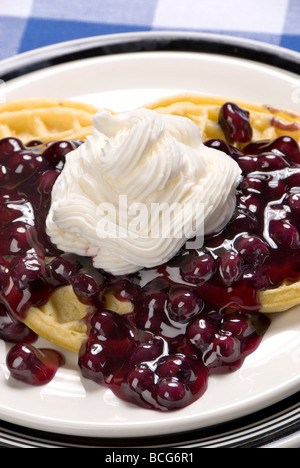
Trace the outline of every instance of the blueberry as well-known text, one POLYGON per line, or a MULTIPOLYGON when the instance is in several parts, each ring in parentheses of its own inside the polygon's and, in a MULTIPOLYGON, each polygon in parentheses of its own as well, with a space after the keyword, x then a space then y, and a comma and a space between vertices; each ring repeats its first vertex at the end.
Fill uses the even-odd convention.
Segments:
POLYGON ((189 322, 190 319, 195 316, 200 312, 203 307, 203 300, 197 297, 193 292, 183 288, 177 287, 171 287, 169 294, 169 298, 167 302, 167 308, 170 318, 176 322, 185 323, 189 322))
POLYGON ((262 239, 257 236, 251 235, 245 235, 241 237, 236 241, 236 248, 239 253, 244 260, 246 262, 250 264, 255 265, 262 264, 270 254, 270 249, 268 245, 262 239))
POLYGON ((181 275, 183 280, 189 283, 199 285, 203 284, 209 280, 213 274, 215 270, 215 264, 214 260, 211 255, 207 254, 203 254, 199 256, 190 256, 187 262, 182 266, 181 271, 181 275))
POLYGON ((0 162, 4 163, 7 162, 7 156, 10 156, 11 154, 25 150, 25 146, 23 144, 20 139, 8 137, 1 140, 0 141, 0 162))
POLYGON ((78 362, 79 367, 83 376, 84 377, 93 381, 97 383, 102 383, 116 370, 116 366, 114 362, 110 359, 102 345, 97 341, 89 340, 86 344, 82 346, 79 357, 78 362))
POLYGON ((294 249, 300 248, 300 241, 299 232, 296 226, 289 221, 285 219, 278 220, 273 220, 270 222, 269 229, 271 236, 278 245, 285 246, 294 249))
POLYGON ((43 153, 43 158, 52 166, 50 167, 55 167, 62 163, 62 165, 65 161, 65 158, 67 154, 76 148, 76 146, 73 142, 69 141, 60 141, 52 143, 43 153))
POLYGON ((219 270, 220 268, 220 274, 225 284, 229 286, 241 279, 243 273, 242 268, 243 262, 241 256, 237 252, 233 251, 228 251, 221 256, 219 270))
POLYGON ((156 372, 160 378, 175 378, 181 382, 187 384, 195 377, 190 360, 186 357, 178 354, 179 355, 172 355, 166 356, 161 358, 158 363, 156 372))
POLYGON ((75 293, 82 302, 87 302, 96 300, 104 290, 105 284, 104 276, 96 270, 81 268, 78 272, 74 273, 71 277, 71 282, 73 289, 75 293))
POLYGON ((207 348, 214 338, 215 334, 217 331, 217 327, 212 321, 207 318, 203 317, 204 318, 199 318, 195 319, 188 325, 186 333, 187 337, 194 346, 202 352, 207 349, 207 348))
POLYGON ((27 327, 24 323, 14 320, 10 315, 8 311, 4 305, 0 304, 0 339, 9 342, 14 343, 18 343, 20 342, 30 344, 28 343, 33 343, 37 340, 37 335, 27 327))
POLYGON ((176 379, 172 378, 164 378, 160 379, 156 386, 157 395, 157 399, 158 403, 165 407, 170 408, 174 408, 179 407, 186 406, 187 402, 191 397, 191 395, 187 387, 176 379))
POLYGON ((243 109, 235 103, 227 102, 221 108, 219 116, 219 123, 225 135, 228 142, 231 143, 237 142, 242 143, 250 142, 252 138, 252 129, 250 123, 250 114, 247 110, 243 109))
POLYGON ((137 364, 144 362, 150 362, 154 361, 163 355, 165 352, 166 345, 164 340, 160 337, 149 334, 147 334, 148 338, 140 342, 136 342, 134 347, 130 355, 129 359, 129 363, 131 366, 137 364))
POLYGON ((127 382, 131 390, 138 394, 142 394, 147 390, 151 391, 152 388, 155 382, 155 376, 153 371, 145 364, 141 364, 134 367, 134 368, 130 373, 127 379, 127 382))
POLYGON ((49 349, 38 349, 31 345, 19 343, 13 346, 7 356, 6 362, 11 374, 15 379, 27 384, 36 386, 48 384, 55 375, 58 369, 64 362, 64 357, 57 351, 49 349))

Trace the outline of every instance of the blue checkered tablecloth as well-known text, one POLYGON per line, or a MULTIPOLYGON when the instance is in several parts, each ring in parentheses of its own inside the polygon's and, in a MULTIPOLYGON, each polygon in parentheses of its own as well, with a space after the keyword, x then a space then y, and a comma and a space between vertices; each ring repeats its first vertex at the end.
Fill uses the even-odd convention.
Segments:
POLYGON ((206 32, 226 34, 258 40, 292 49, 300 52, 300 0, 136 0, 0 0, 0 59, 7 58, 22 52, 63 41, 98 35, 127 32, 173 30, 206 32))

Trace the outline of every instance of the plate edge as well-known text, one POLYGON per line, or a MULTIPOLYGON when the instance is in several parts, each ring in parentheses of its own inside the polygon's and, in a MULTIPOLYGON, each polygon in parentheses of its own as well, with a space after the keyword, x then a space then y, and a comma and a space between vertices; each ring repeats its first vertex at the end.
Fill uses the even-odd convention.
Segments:
POLYGON ((292 72, 299 75, 300 53, 278 46, 254 40, 227 35, 208 33, 173 31, 163 31, 159 32, 152 31, 148 32, 124 33, 89 37, 63 42, 25 52, 1 61, 1 73, 0 78, 5 81, 48 67, 85 58, 135 52, 172 51, 207 53, 231 56, 259 62, 292 72))

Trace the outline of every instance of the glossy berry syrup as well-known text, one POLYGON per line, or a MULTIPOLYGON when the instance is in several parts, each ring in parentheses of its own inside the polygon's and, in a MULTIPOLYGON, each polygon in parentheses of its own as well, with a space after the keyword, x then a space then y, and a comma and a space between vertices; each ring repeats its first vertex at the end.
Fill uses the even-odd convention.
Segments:
POLYGON ((19 343, 14 345, 8 353, 6 362, 11 374, 15 379, 27 384, 36 386, 43 385, 50 382, 55 375, 58 369, 64 362, 64 357, 57 351, 50 349, 38 349, 31 345, 19 343))
POLYGON ((22 321, 25 317, 29 307, 45 303, 57 285, 48 273, 46 258, 59 255, 59 251, 50 243, 45 231, 45 222, 50 204, 51 188, 63 167, 65 155, 78 146, 81 142, 58 142, 51 145, 42 145, 38 142, 32 142, 25 146, 16 138, 6 138, 0 141, 0 231, 1 235, 0 250, 0 339, 15 344, 7 356, 7 365, 13 377, 33 385, 41 385, 49 382, 64 361, 63 356, 51 350, 39 350, 32 345, 38 338, 22 321))
MULTIPOLYGON (((168 411, 188 406, 207 390, 207 380, 210 374, 231 372, 240 368, 246 356, 256 349, 269 325, 269 319, 260 312, 259 291, 277 286, 285 280, 293 281, 300 279, 300 155, 299 146, 293 138, 284 136, 272 141, 252 143, 252 133, 248 113, 232 103, 226 103, 221 109, 219 121, 227 140, 210 140, 205 144, 225 152, 235 159, 242 169, 243 178, 236 194, 237 204, 231 220, 224 230, 205 239, 204 248, 192 250, 181 249, 171 261, 156 268, 142 270, 136 274, 116 277, 92 267, 91 260, 58 251, 45 234, 45 221, 49 207, 52 186, 63 167, 65 155, 81 142, 59 142, 49 145, 23 146, 20 141, 11 138, 0 141, 0 227, 1 233, 0 258, 0 338, 13 341, 13 326, 22 327, 19 337, 21 349, 15 346, 7 362, 13 376, 18 351, 30 382, 34 383, 36 372, 26 362, 24 351, 30 349, 35 364, 39 358, 31 343, 22 348, 30 332, 21 323, 30 306, 44 304, 56 288, 71 284, 79 300, 90 307, 91 313, 87 316, 88 335, 80 350, 78 363, 83 376, 109 388, 122 399, 146 408, 168 411), (123 316, 105 308, 99 296, 106 288, 120 301, 132 301, 134 311, 123 316), (243 145, 243 151, 234 146, 237 142, 243 145)), ((48 366, 47 359, 42 359, 44 366, 48 366)))

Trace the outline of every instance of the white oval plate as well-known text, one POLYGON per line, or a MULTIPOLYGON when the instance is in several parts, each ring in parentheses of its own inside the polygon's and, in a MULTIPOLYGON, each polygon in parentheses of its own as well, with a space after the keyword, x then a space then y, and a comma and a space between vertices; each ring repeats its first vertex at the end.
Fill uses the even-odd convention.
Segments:
MULTIPOLYGON (((66 353, 66 365, 60 369, 51 384, 38 388, 26 386, 11 379, 5 364, 6 354, 9 346, 0 340, 0 416, 4 421, 39 430, 82 437, 144 437, 183 432, 227 422, 260 410, 295 394, 300 389, 300 308, 295 308, 285 313, 273 315, 270 327, 257 351, 247 358, 242 369, 230 375, 210 377, 208 390, 202 398, 192 405, 177 412, 166 414, 141 409, 117 399, 111 391, 81 378, 77 366, 77 356, 66 353)), ((163 96, 188 91, 268 104, 294 111, 300 111, 300 86, 299 77, 289 71, 234 56, 192 52, 156 51, 125 53, 84 58, 41 69, 8 81, 5 87, 6 100, 40 96, 80 100, 119 111, 136 107, 163 96)), ((38 51, 38 56, 49 57, 66 51, 66 44, 38 51)), ((32 62, 36 55, 29 53, 17 58, 23 65, 32 62)), ((73 51, 87 42, 75 41, 69 45, 73 51)), ((275 47, 271 50, 275 54, 283 50, 275 47)))

